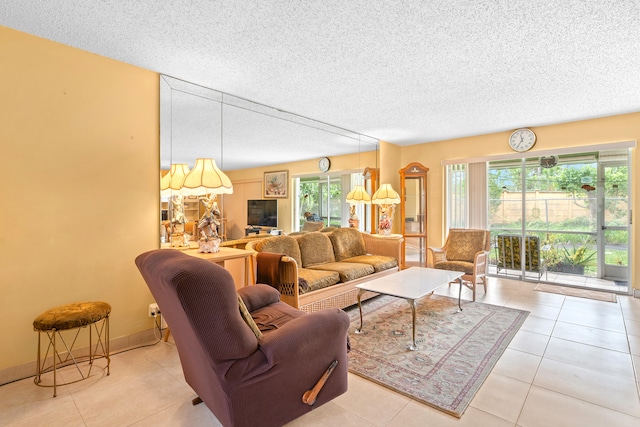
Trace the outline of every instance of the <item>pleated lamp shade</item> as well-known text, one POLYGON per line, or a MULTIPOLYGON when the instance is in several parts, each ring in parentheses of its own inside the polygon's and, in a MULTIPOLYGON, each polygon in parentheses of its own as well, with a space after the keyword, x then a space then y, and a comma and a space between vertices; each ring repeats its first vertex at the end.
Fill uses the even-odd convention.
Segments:
POLYGON ((376 191, 372 197, 371 203, 381 205, 385 205, 400 204, 400 197, 396 191, 392 188, 390 184, 382 184, 380 188, 376 191))
POLYGON ((198 158, 194 167, 185 178, 183 185, 183 194, 188 195, 223 194, 233 194, 233 185, 227 175, 218 168, 214 159, 208 158, 198 158))
POLYGON ((371 198, 365 189, 362 185, 356 185, 348 194, 346 198, 346 202, 352 204, 356 204, 360 203, 371 204, 371 198))
POLYGON ((184 181, 189 172, 188 164, 172 164, 169 173, 162 177, 160 186, 161 188, 161 197, 167 197, 180 193, 183 186, 184 181))

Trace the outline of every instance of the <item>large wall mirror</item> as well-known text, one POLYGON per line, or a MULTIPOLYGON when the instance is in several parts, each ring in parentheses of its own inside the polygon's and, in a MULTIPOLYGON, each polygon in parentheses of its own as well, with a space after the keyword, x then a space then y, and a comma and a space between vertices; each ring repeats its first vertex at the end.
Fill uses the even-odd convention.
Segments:
MULTIPOLYGON (((377 167, 378 140, 367 136, 275 108, 166 76, 160 76, 161 109, 160 113, 161 125, 161 170, 165 173, 175 164, 186 164, 192 169, 197 158, 213 158, 219 167, 232 178, 236 177, 234 184, 234 194, 221 196, 220 203, 233 219, 228 227, 233 233, 226 232, 228 238, 236 238, 246 224, 246 199, 262 198, 262 191, 255 191, 262 183, 263 170, 279 170, 285 167, 290 170, 292 164, 308 161, 303 168, 293 168, 287 179, 292 180, 299 176, 308 176, 318 172, 316 161, 322 157, 337 158, 348 156, 350 160, 341 163, 335 162, 339 169, 329 172, 362 173, 365 167, 377 167), (253 183, 253 190, 242 189, 243 184, 253 183), (371 160, 359 162, 368 153, 371 160)), ((290 227, 293 206, 297 205, 294 192, 290 192, 285 200, 279 200, 278 208, 282 228, 290 227)), ((202 213, 197 198, 184 198, 185 215, 189 221, 197 220, 202 213)), ((164 191, 161 210, 161 221, 166 224, 171 218, 169 196, 164 191)), ((163 234, 162 238, 166 241, 167 235, 163 234)))

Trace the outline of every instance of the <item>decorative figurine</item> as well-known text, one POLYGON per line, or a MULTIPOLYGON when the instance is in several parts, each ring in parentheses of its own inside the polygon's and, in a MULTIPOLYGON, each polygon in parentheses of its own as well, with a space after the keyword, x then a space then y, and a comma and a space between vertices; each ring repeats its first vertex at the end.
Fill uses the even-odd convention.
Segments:
POLYGON ((219 247, 221 240, 218 234, 218 228, 221 223, 220 219, 221 215, 217 202, 217 195, 213 194, 211 195, 203 196, 199 198, 205 208, 205 212, 198 222, 199 246, 199 252, 206 253, 210 252, 214 253, 219 251, 219 247))

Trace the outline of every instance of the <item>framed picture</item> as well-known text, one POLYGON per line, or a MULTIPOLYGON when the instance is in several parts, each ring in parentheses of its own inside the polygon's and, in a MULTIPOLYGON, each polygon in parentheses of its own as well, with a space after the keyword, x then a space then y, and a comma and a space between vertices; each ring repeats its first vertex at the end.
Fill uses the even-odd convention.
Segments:
POLYGON ((288 197, 288 171, 277 171, 273 172, 264 172, 264 198, 284 198, 288 197))

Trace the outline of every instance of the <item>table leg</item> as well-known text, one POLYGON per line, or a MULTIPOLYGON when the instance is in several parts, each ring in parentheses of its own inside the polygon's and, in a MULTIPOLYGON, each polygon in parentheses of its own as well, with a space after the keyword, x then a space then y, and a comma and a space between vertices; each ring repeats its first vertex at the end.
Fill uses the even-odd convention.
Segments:
POLYGON ((459 288, 458 307, 458 311, 456 312, 461 312, 463 311, 461 305, 461 293, 463 285, 463 281, 461 277, 459 279, 458 277, 459 283, 459 288))
POLYGON ((249 256, 245 257, 245 286, 247 286, 255 284, 253 268, 253 261, 252 256, 249 256))
POLYGON ((407 301, 408 301, 411 307, 412 311, 412 345, 408 348, 411 350, 417 350, 418 348, 416 344, 415 332, 416 324, 416 301, 412 299, 408 299, 407 301))
POLYGON ((362 333, 363 323, 363 319, 361 303, 361 297, 364 291, 363 289, 359 289, 357 299, 358 299, 358 303, 360 318, 360 327, 355 330, 355 333, 358 334, 362 333))

